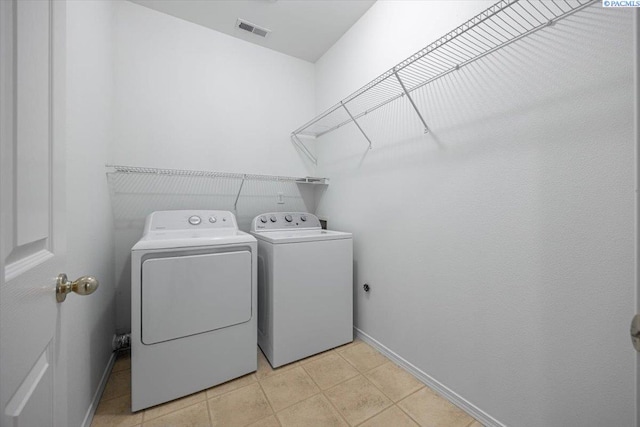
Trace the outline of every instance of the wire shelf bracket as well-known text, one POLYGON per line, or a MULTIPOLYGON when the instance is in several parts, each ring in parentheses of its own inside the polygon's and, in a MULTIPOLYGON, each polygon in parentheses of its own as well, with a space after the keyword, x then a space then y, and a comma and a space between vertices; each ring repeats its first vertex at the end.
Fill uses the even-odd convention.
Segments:
POLYGON ((295 133, 291 133, 291 138, 293 142, 300 150, 313 164, 317 165, 317 157, 312 154, 311 152, 304 144, 295 133))
POLYGON ((429 128, 424 119, 418 108, 407 90, 405 85, 398 74, 396 70, 394 70, 394 74, 398 81, 404 93, 407 97, 418 116, 424 126, 424 132, 425 134, 429 132, 429 128))
POLYGON ((369 145, 368 148, 371 149, 372 147, 372 143, 371 141, 360 125, 343 102, 341 101, 340 103, 348 115, 366 139, 367 140, 369 145))
POLYGON ((301 144, 297 136, 308 136, 318 138, 353 121, 368 141, 371 149, 371 141, 358 122, 360 118, 402 97, 406 96, 424 126, 426 132, 430 131, 425 119, 411 95, 413 91, 452 73, 467 65, 538 31, 552 26, 559 21, 599 1, 597 0, 501 0, 390 69, 292 132, 292 139, 301 144), (344 117, 344 110, 349 117, 344 117))
POLYGON ((243 176, 242 180, 235 199, 234 204, 234 211, 237 215, 237 207, 238 201, 240 197, 242 190, 243 187, 246 180, 246 176, 243 176))

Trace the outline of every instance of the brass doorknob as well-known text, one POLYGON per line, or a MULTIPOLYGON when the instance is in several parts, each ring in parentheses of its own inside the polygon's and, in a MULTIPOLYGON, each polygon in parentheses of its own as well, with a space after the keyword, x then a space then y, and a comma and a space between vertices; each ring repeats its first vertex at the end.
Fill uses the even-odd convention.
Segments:
POLYGON ((72 282, 68 280, 65 273, 58 275, 56 289, 56 298, 57 302, 61 302, 65 301, 67 294, 73 291, 74 292, 80 295, 88 295, 93 293, 98 288, 99 284, 98 280, 91 276, 83 276, 72 282))

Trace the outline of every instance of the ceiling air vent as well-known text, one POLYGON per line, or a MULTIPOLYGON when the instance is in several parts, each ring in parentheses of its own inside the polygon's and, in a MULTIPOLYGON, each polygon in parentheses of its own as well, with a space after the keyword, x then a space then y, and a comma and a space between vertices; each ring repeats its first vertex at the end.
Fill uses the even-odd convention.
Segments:
POLYGON ((236 23, 236 27, 240 29, 254 34, 263 38, 267 37, 271 30, 257 26, 247 21, 241 19, 237 19, 236 23))

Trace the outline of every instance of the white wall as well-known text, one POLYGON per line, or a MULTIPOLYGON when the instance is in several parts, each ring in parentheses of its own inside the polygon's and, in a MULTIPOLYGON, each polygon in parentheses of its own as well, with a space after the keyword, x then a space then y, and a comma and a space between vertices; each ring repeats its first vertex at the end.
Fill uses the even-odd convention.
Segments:
POLYGON ((129 2, 119 2, 117 6, 116 31, 116 80, 114 161, 118 164, 158 167, 305 176, 310 172, 289 140, 290 131, 314 112, 313 64, 282 54, 129 2))
POLYGON ((92 275, 99 279, 100 286, 94 294, 85 297, 71 296, 65 300, 62 321, 68 358, 68 425, 81 426, 88 412, 112 353, 111 345, 115 324, 114 239, 113 219, 104 167, 111 160, 113 74, 112 47, 113 4, 109 1, 69 1, 67 5, 67 138, 66 143, 67 193, 67 274, 71 280, 83 275, 92 275))
MULTIPOLYGON (((361 124, 374 142, 371 152, 353 124, 326 135, 316 141, 320 162, 317 175, 331 177, 331 185, 319 201, 318 213, 328 217, 330 228, 354 232, 356 325, 471 405, 488 424, 530 427, 567 426, 635 426, 635 354, 629 345, 628 326, 635 309, 635 165, 632 11, 602 9, 598 2, 585 11, 464 68, 414 94, 433 133, 423 136, 419 121, 404 98, 364 118, 361 124), (360 286, 369 282, 372 291, 365 295, 360 286)), ((316 64, 318 113, 487 6, 492 2, 380 1, 316 64)))
MULTIPOLYGON (((129 2, 118 2, 116 6, 115 35, 114 163, 124 165, 292 176, 312 176, 314 167, 294 148, 289 138, 290 132, 314 113, 314 65, 129 2)), ((117 330, 124 333, 130 329, 130 248, 141 235, 144 217, 156 209, 217 209, 232 210, 239 182, 226 180, 154 180, 152 184, 143 178, 111 177, 116 225, 116 272, 118 279, 117 306, 117 330)), ((270 210, 313 210, 313 198, 308 191, 294 184, 262 183, 245 184, 236 214, 241 226, 246 227, 253 215, 270 210), (277 192, 283 192, 287 199, 284 205, 275 204, 277 192)))

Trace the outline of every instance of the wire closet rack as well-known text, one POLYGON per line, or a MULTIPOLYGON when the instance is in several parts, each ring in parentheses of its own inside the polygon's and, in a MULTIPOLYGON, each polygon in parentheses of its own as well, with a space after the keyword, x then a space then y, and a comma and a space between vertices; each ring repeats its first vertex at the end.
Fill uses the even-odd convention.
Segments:
POLYGON ((108 169, 107 173, 141 174, 148 175, 176 176, 211 178, 221 178, 247 180, 274 181, 293 181, 297 183, 314 184, 328 184, 328 178, 310 177, 299 177, 237 173, 209 171, 156 168, 140 167, 116 165, 111 165, 107 164, 106 167, 108 169))
POLYGON ((172 177, 181 178, 216 179, 238 183, 232 187, 237 188, 233 207, 234 211, 237 211, 238 202, 246 181, 257 181, 280 182, 293 184, 322 184, 327 185, 329 182, 328 178, 310 177, 300 177, 238 173, 210 171, 155 168, 115 165, 106 165, 108 176, 114 177, 118 176, 123 177, 134 176, 136 175, 149 178, 157 177, 162 178, 168 178, 172 177))
POLYGON ((372 145, 371 140, 357 121, 361 117, 405 96, 416 113, 424 128, 425 133, 429 133, 429 127, 424 117, 411 96, 412 92, 469 64, 539 30, 553 25, 558 21, 577 12, 599 0, 503 0, 498 2, 387 71, 311 120, 292 132, 291 137, 294 144, 313 162, 318 163, 316 159, 299 138, 303 136, 316 138, 333 131, 351 122, 355 124, 366 140, 370 150, 372 145))

